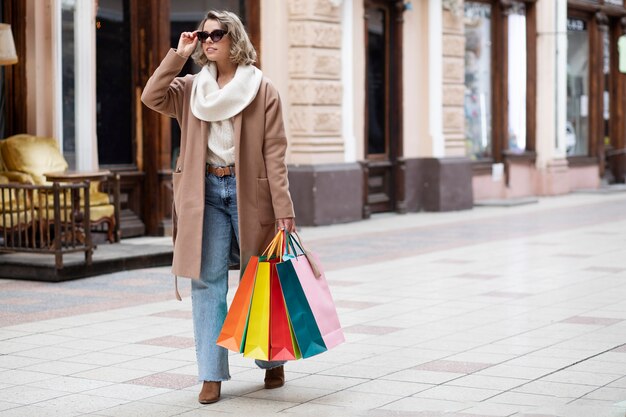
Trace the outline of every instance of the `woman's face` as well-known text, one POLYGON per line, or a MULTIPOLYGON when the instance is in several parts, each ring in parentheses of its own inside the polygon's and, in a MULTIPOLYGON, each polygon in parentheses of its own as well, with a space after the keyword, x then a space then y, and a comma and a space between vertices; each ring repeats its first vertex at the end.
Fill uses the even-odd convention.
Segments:
MULTIPOLYGON (((226 62, 230 61, 230 56, 231 40, 229 35, 227 34, 220 40, 216 42, 213 42, 210 37, 202 44, 202 48, 205 55, 209 61, 219 62, 226 62)), ((204 25, 203 30, 209 33, 211 33, 216 30, 223 30, 222 26, 220 22, 215 20, 207 20, 204 25)))

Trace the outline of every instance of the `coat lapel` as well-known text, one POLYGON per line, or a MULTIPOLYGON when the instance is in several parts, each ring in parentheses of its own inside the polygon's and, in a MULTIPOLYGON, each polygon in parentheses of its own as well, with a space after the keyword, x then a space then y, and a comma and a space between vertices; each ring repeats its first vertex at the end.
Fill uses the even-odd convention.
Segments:
POLYGON ((241 134, 242 120, 242 115, 243 111, 234 116, 233 119, 234 143, 235 149, 235 169, 236 175, 238 178, 239 174, 240 149, 241 134))

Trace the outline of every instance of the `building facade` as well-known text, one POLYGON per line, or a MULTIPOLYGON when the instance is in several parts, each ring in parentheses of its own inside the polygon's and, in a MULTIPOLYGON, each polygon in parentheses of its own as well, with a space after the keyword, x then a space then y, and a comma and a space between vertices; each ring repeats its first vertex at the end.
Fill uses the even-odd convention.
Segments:
MULTIPOLYGON (((145 108, 139 101, 143 86, 169 48, 176 45, 180 31, 193 30, 208 9, 229 9, 241 15, 259 52, 259 65, 280 90, 289 142, 290 183, 300 225, 317 225, 353 221, 381 212, 441 211, 471 208, 476 201, 567 193, 582 188, 598 188, 604 182, 624 182, 625 114, 625 76, 620 70, 620 48, 626 48, 626 10, 622 0, 209 0, 0 0, 1 20, 12 25, 20 63, 4 69, 4 137, 21 132, 55 137, 73 169, 107 168, 121 173, 123 201, 122 226, 123 236, 169 234, 171 226, 171 170, 178 152, 179 132, 176 123, 145 108)), ((182 73, 198 71, 191 62, 182 73)))

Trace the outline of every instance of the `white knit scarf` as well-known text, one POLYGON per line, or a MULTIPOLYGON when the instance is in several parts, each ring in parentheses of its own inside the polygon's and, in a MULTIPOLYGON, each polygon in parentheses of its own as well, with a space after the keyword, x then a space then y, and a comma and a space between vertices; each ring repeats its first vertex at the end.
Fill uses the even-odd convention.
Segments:
POLYGON ((259 89, 263 76, 261 71, 252 65, 239 65, 232 80, 220 90, 217 80, 217 66, 212 62, 204 66, 193 82, 191 97, 191 110, 195 117, 205 121, 212 122, 226 120, 238 114, 254 100, 259 89))

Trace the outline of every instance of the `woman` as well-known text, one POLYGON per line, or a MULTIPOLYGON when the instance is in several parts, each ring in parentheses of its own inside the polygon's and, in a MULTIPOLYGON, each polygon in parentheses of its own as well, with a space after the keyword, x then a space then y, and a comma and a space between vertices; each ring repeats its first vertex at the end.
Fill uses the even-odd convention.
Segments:
MULTIPOLYGON (((285 153, 287 145, 278 92, 268 79, 255 67, 256 53, 239 18, 231 12, 209 11, 196 31, 181 33, 177 50, 171 49, 145 86, 141 101, 154 110, 177 119, 181 128, 181 150, 173 175, 174 201, 174 251, 172 272, 176 275, 192 278, 192 308, 199 378, 203 383, 198 402, 205 404, 216 402, 220 397, 221 382, 230 379, 227 350, 215 344, 227 311, 228 263, 246 262, 268 244, 278 228, 295 231, 294 211, 288 187, 285 153), (203 68, 198 74, 176 77, 190 56, 203 68)), ((265 388, 277 388, 284 384, 283 362, 257 361, 257 365, 265 370, 265 388)))

